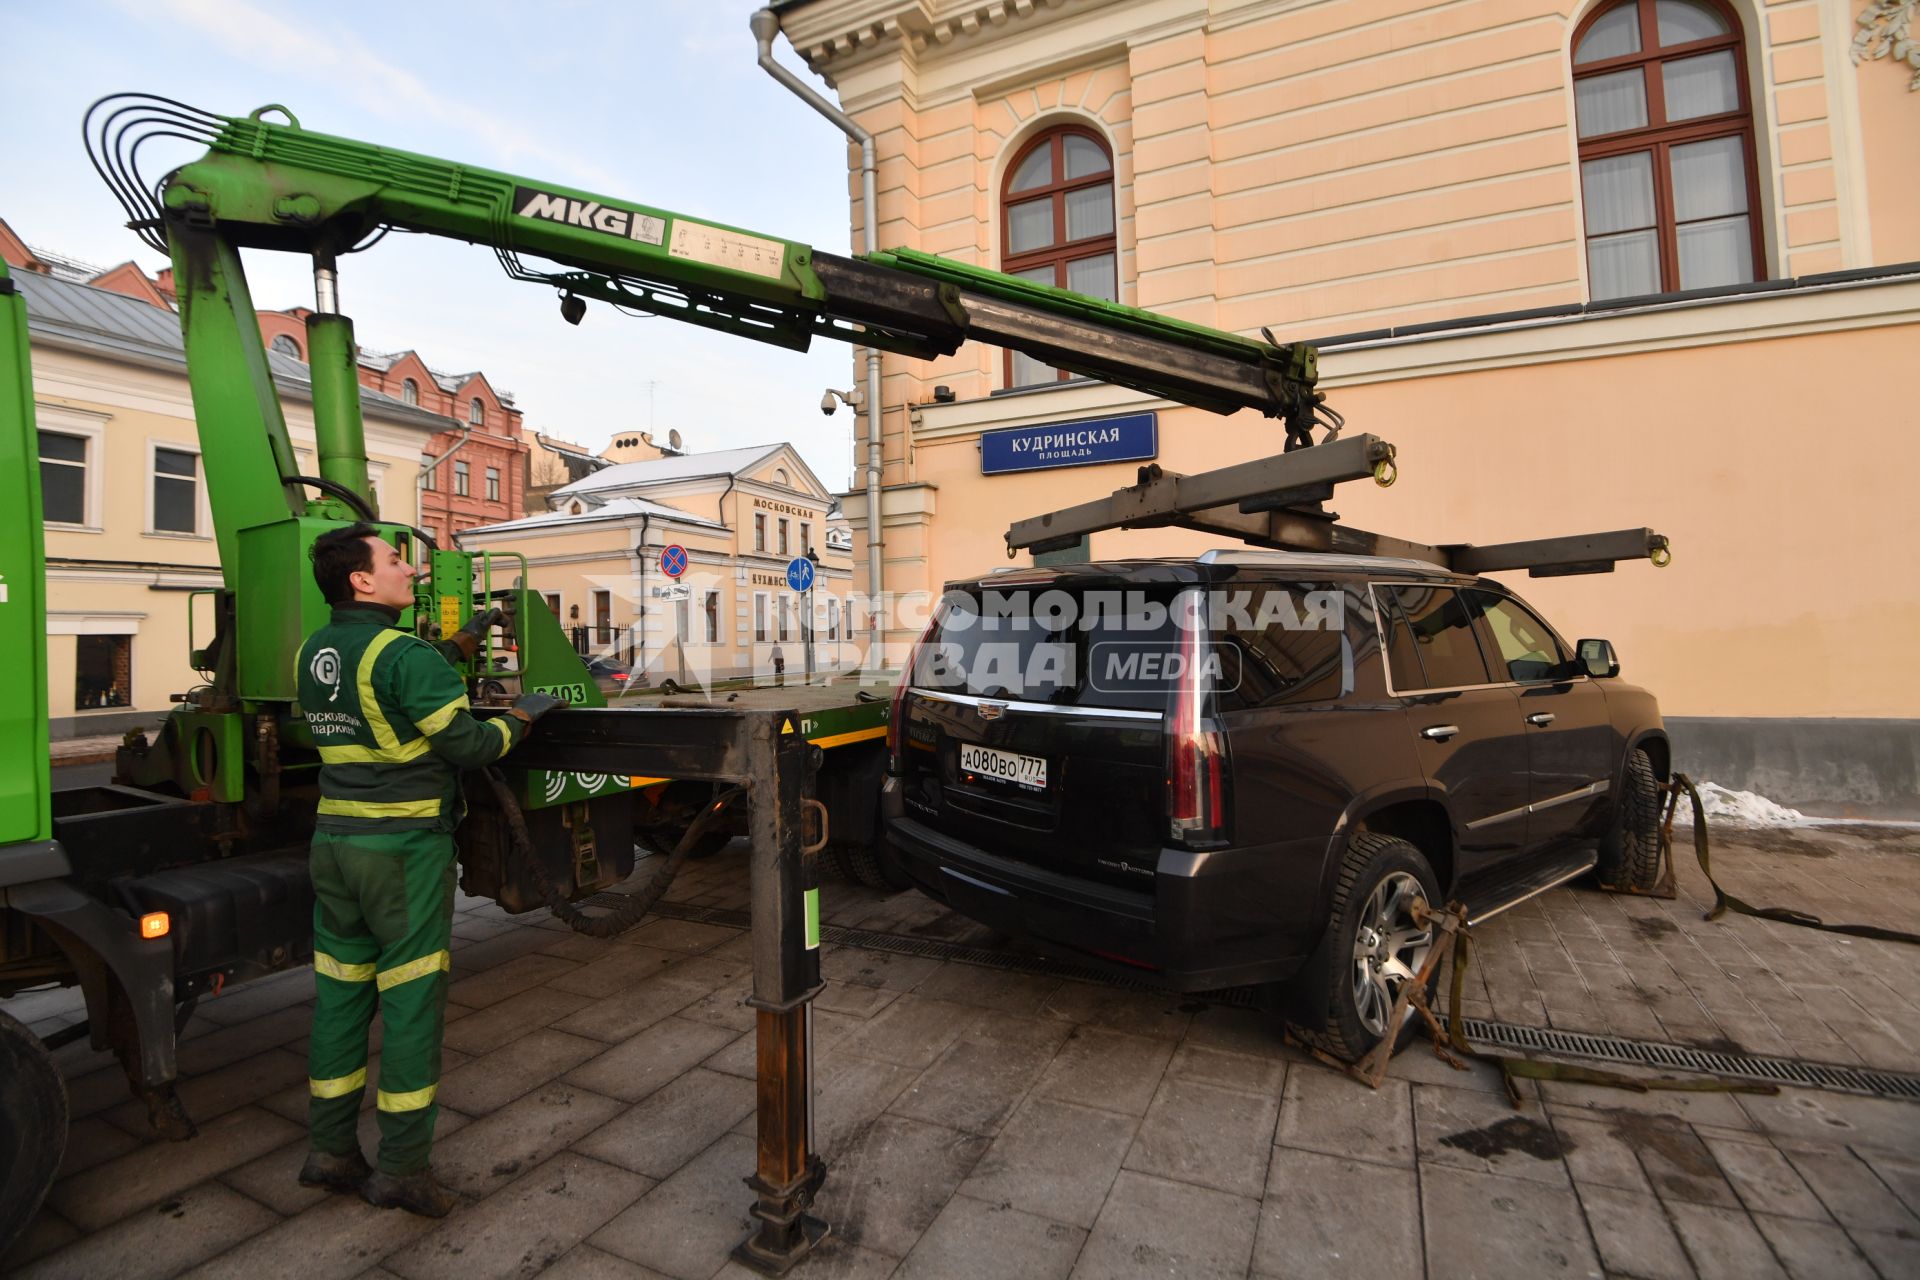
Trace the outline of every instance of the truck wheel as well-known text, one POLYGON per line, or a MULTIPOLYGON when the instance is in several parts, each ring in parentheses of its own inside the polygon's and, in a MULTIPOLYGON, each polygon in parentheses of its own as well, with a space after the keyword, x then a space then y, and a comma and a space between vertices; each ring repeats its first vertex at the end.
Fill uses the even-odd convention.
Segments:
POLYGON ((1596 874, 1601 883, 1650 891, 1658 881, 1660 858, 1661 786, 1647 752, 1637 747, 1628 755, 1621 792, 1615 797, 1611 822, 1600 843, 1596 874))
POLYGON ((859 843, 837 844, 831 850, 836 864, 846 878, 867 887, 885 891, 899 891, 909 887, 909 882, 903 873, 896 867, 884 848, 877 841, 869 844, 859 843))
POLYGON ((0 1256, 31 1222, 62 1161, 68 1130, 68 1101, 63 1080, 39 1039, 17 1020, 0 1011, 0 1150, 10 1153, 7 1161, 0 1161, 0 1256))
MULTIPOLYGON (((1396 1051, 1411 1039, 1420 1021, 1409 1015, 1398 1028, 1386 1025, 1401 990, 1425 962, 1433 945, 1433 927, 1416 925, 1410 912, 1416 898, 1438 907, 1441 889, 1426 859, 1412 844, 1400 839, 1362 832, 1350 839, 1336 882, 1329 925, 1332 960, 1325 1041, 1329 1052, 1346 1061, 1357 1062, 1389 1034, 1394 1035, 1396 1051)), ((1438 979, 1437 967, 1428 984, 1429 999, 1438 979)))

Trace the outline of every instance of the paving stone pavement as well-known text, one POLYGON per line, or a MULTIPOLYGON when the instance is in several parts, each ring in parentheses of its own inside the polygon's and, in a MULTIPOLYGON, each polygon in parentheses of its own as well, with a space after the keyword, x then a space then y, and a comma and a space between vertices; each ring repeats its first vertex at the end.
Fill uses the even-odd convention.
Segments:
MULTIPOLYGON (((827 946, 815 1014, 817 1135, 831 1170, 818 1205, 835 1232, 795 1277, 1415 1276, 1894 1277, 1920 1276, 1920 1104, 1796 1089, 1769 1096, 1628 1091, 1542 1082, 1512 1108, 1490 1067, 1454 1072, 1416 1042, 1376 1093, 1284 1047, 1261 1014, 1214 1002, 874 950, 827 946)), ((727 1254, 748 1228, 753 1056, 745 931, 662 918, 606 942, 464 898, 458 911, 436 1168, 467 1200, 439 1224, 298 1188, 311 971, 284 974, 205 1002, 184 1032, 182 1095, 202 1126, 191 1144, 154 1141, 110 1060, 75 1043, 55 1055, 69 1079, 75 1121, 59 1183, 0 1271, 25 1277, 616 1277, 745 1278, 727 1254)), ((1904 948, 1741 918, 1702 922, 1708 887, 1689 860, 1673 903, 1565 887, 1487 923, 1468 979, 1469 1013, 1504 1021, 1908 1071, 1920 1060, 1920 1015, 1904 948)), ((1716 869, 1747 900, 1796 906, 1831 919, 1911 928, 1920 899, 1920 831, 1861 826, 1716 834, 1716 869)), ((828 923, 975 945, 1010 945, 915 893, 885 896, 831 881, 824 890, 828 923)), ((745 910, 744 849, 688 865, 670 896, 686 904, 745 910)), ((6 1007, 44 1033, 80 1017, 73 992, 19 996, 6 1007)))

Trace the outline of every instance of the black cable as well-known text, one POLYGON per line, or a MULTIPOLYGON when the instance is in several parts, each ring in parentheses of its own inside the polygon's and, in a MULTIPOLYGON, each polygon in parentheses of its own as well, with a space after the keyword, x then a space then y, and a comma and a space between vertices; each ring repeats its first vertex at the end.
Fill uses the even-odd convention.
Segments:
POLYGON ((315 487, 347 503, 362 518, 369 522, 378 522, 378 517, 364 498, 347 486, 319 477, 296 475, 283 478, 285 483, 297 483, 315 487))
POLYGON ((671 885, 683 862, 711 822, 748 789, 738 785, 719 794, 690 824, 664 863, 650 878, 642 892, 628 896, 620 906, 603 916, 588 915, 573 904, 549 879, 534 850, 522 810, 498 769, 490 768, 481 771, 506 822, 516 851, 531 871, 551 913, 568 924, 574 931, 598 938, 612 938, 637 924, 671 885))

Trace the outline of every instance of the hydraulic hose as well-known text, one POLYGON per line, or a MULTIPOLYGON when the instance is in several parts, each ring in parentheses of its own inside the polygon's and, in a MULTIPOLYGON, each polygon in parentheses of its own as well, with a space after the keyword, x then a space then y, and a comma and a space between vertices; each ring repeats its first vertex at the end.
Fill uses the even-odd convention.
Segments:
POLYGON ((531 870, 551 913, 577 932, 598 938, 611 938, 635 926, 669 888, 688 854, 714 819, 748 790, 743 786, 735 786, 714 798, 687 828, 663 865, 650 877, 645 888, 605 915, 589 915, 576 906, 551 882, 536 855, 524 815, 514 795, 497 768, 481 770, 508 825, 515 850, 531 870))

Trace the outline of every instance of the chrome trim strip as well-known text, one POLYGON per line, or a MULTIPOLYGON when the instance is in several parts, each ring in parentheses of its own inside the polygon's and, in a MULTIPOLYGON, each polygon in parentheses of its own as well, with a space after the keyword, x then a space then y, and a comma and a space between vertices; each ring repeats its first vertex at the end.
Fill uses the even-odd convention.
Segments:
POLYGON ((1528 806, 1528 813, 1538 812, 1581 799, 1603 794, 1610 788, 1610 781, 1602 780, 1540 802, 1533 803, 1528 806))
POLYGON ((1165 717, 1163 712, 1112 708, 1069 706, 938 692, 909 686, 908 692, 910 696, 926 700, 975 707, 983 703, 991 703, 1009 710, 1031 713, 1083 716, 1101 718, 1160 721, 1165 717))
POLYGON ((1545 810, 1576 800, 1606 793, 1610 788, 1610 781, 1601 780, 1570 792, 1564 793, 1542 801, 1500 812, 1466 824, 1465 829, 1470 831, 1515 817, 1545 810))
POLYGON ((1597 859, 1556 878, 1550 882, 1529 891, 1510 901, 1492 908, 1480 914, 1469 918, 1469 927, 1476 927, 1488 920, 1532 898, 1542 894, 1592 870, 1597 864, 1597 859))

